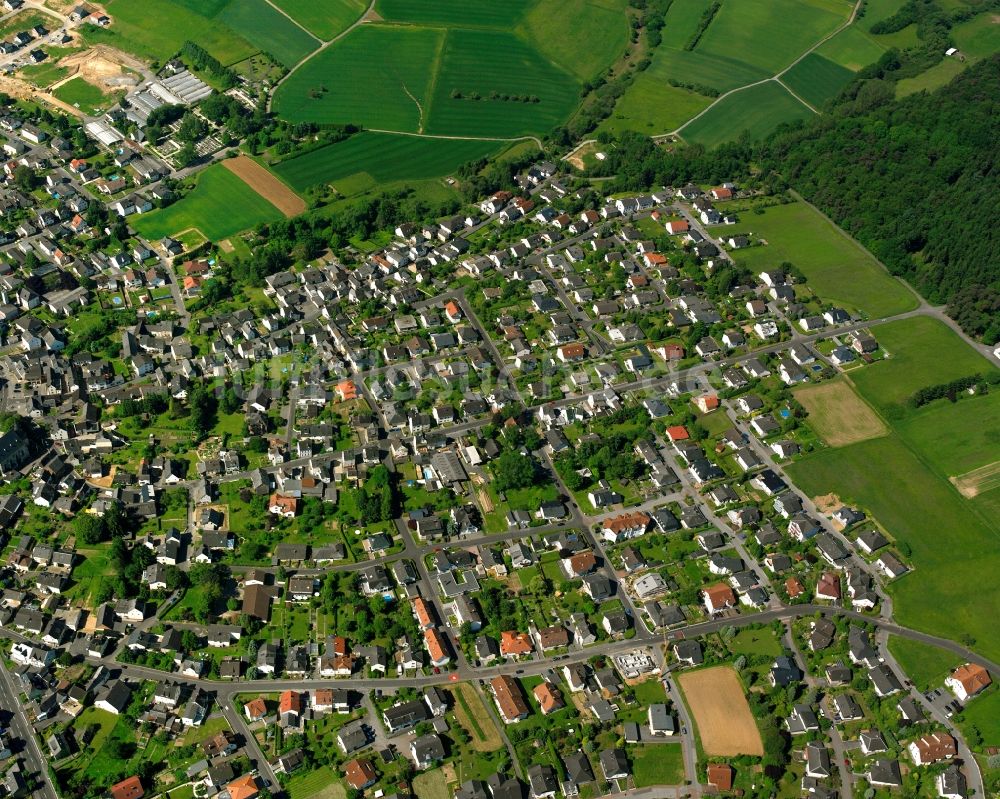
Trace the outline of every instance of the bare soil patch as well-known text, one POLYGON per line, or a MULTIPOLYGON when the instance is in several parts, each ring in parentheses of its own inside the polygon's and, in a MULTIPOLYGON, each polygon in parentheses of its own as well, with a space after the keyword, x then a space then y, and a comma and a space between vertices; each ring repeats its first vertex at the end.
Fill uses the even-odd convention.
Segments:
POLYGON ((274 205, 287 217, 298 215, 306 210, 306 203, 287 186, 261 165, 246 156, 240 156, 236 158, 223 161, 224 166, 239 177, 255 191, 274 205))
POLYGON ((59 65, 69 70, 69 74, 62 82, 70 80, 74 77, 80 77, 103 91, 110 93, 119 90, 126 90, 136 86, 142 77, 126 65, 127 57, 115 49, 104 46, 96 46, 84 51, 67 56, 59 61, 59 65))
POLYGON ((971 499, 982 493, 1000 487, 1000 460, 961 475, 948 478, 964 498, 971 499))
POLYGON ((808 411, 810 425, 830 447, 840 447, 889 434, 888 428, 881 419, 860 397, 845 379, 842 378, 799 389, 794 392, 795 397, 808 411))
POLYGON ((682 674, 678 679, 695 720, 705 754, 712 756, 764 755, 759 731, 744 694, 742 685, 735 671, 730 666, 720 666, 682 674))

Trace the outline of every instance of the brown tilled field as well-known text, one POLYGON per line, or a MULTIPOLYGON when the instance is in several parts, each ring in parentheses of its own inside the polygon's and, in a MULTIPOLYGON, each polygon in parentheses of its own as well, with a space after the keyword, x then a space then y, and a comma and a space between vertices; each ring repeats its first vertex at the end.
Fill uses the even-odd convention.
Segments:
POLYGON ((763 748, 759 732, 743 691, 742 685, 735 671, 730 666, 720 666, 681 674, 678 679, 694 718, 705 754, 712 756, 763 755, 763 748))
POLYGON ((248 157, 244 156, 223 161, 224 166, 239 177, 253 189, 276 207, 287 217, 291 217, 306 211, 306 205, 302 199, 270 172, 262 166, 248 157))
POLYGON ((794 390, 794 397, 809 411, 808 423, 829 446, 838 447, 886 435, 888 428, 870 406, 861 399, 850 383, 843 378, 794 390))

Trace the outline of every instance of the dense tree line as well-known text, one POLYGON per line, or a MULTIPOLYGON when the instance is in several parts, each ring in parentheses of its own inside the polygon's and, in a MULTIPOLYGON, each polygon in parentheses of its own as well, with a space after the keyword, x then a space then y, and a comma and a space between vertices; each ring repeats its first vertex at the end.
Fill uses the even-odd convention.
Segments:
POLYGON ((688 51, 693 51, 697 46, 705 32, 721 8, 721 2, 715 0, 703 13, 696 29, 683 48, 688 51))
POLYGON ((993 342, 1000 338, 1000 323, 995 312, 1000 300, 1000 207, 993 200, 1000 186, 996 165, 995 121, 1000 113, 1000 54, 966 69, 949 85, 932 94, 919 93, 895 102, 889 99, 891 84, 877 80, 855 82, 833 113, 773 137, 763 156, 766 170, 779 170, 795 188, 870 249, 893 273, 906 278, 932 303, 948 302, 959 294, 975 294, 978 310, 971 309, 958 319, 967 331, 993 342))
POLYGON ((909 398, 909 404, 913 407, 917 408, 939 399, 947 398, 952 402, 956 401, 960 393, 976 387, 981 391, 988 391, 988 386, 1000 383, 1000 376, 995 372, 991 372, 985 377, 978 373, 948 382, 925 387, 918 390, 909 398))
POLYGON ((236 72, 222 63, 200 46, 189 40, 182 45, 180 52, 181 58, 195 70, 206 72, 228 89, 238 84, 239 78, 236 72))

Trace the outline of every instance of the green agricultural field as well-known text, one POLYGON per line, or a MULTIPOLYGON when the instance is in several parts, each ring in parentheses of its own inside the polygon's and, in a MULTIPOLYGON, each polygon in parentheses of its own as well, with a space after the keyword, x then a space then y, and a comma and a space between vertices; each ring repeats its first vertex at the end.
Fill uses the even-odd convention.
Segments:
POLYGON ((905 312, 917 307, 917 298, 906 286, 890 276, 870 254, 809 205, 799 202, 764 209, 764 214, 744 214, 740 228, 752 233, 755 238, 767 240, 767 246, 746 248, 733 253, 734 260, 757 273, 786 261, 793 262, 805 275, 809 286, 825 301, 838 304, 850 310, 863 312, 874 318, 905 312))
POLYGON ((56 88, 53 93, 57 98, 79 109, 88 115, 95 116, 108 109, 116 98, 105 94, 97 87, 81 78, 76 77, 56 88))
MULTIPOLYGON (((258 48, 248 42, 225 24, 210 19, 202 10, 206 4, 197 4, 198 11, 178 0, 144 0, 140 3, 129 0, 108 0, 104 6, 115 23, 107 29, 96 26, 84 26, 83 34, 87 43, 106 43, 145 58, 162 62, 177 53, 184 42, 190 40, 201 46, 224 64, 231 64, 246 59, 257 52, 258 48)), ((207 11, 217 13, 224 4, 218 1, 208 5, 207 11)))
POLYGON ((427 102, 435 67, 445 36, 444 31, 413 27, 366 25, 353 30, 344 38, 315 56, 290 75, 274 94, 273 107, 277 114, 293 122, 310 121, 321 123, 355 123, 368 127, 417 132, 421 124, 421 104, 427 102))
POLYGON ((301 65, 277 89, 272 107, 287 120, 326 123, 355 123, 371 129, 456 136, 509 138, 527 135, 543 135, 564 122, 579 102, 580 84, 610 66, 626 48, 629 32, 625 0, 569 0, 569 4, 520 0, 504 4, 478 0, 463 3, 456 0, 379 0, 376 10, 382 20, 360 27, 301 65), (580 40, 599 43, 581 49, 580 40))
POLYGON ((851 377, 857 388, 877 409, 885 411, 896 405, 904 404, 917 389, 992 369, 988 361, 968 346, 945 324, 933 318, 916 317, 877 326, 872 332, 890 357, 852 372, 851 377))
POLYGON ((331 40, 363 16, 368 4, 363 0, 275 0, 274 4, 287 13, 301 25, 322 40, 331 40))
POLYGON ((850 70, 855 72, 878 60, 885 48, 875 41, 875 38, 868 34, 863 27, 856 23, 841 31, 819 47, 815 52, 820 55, 850 70))
POLYGON ((890 652, 910 679, 920 691, 925 692, 932 688, 941 687, 944 681, 953 670, 963 662, 957 655, 940 648, 909 639, 893 635, 889 637, 888 646, 890 652))
POLYGON ((352 175, 366 174, 379 183, 402 180, 426 179, 447 174, 463 163, 490 155, 498 149, 498 143, 473 140, 442 140, 411 136, 362 132, 342 142, 335 143, 277 165, 273 170, 294 189, 300 190, 319 183, 331 182, 344 193, 339 181, 352 175))
POLYGON ((651 69, 637 75, 633 83, 617 103, 612 115, 601 123, 599 130, 617 133, 628 130, 654 135, 671 132, 712 103, 712 98, 670 85, 651 69))
POLYGON ((994 391, 984 396, 965 398, 956 403, 939 400, 911 413, 905 418, 894 423, 898 432, 918 453, 926 458, 933 469, 945 478, 962 475, 1000 460, 1000 392, 994 391))
POLYGON ((711 0, 685 0, 685 2, 671 3, 665 18, 665 23, 662 33, 662 47, 672 48, 680 50, 686 45, 697 30, 703 14, 711 4, 711 0))
POLYGON ((659 785, 678 785, 684 782, 685 773, 682 744, 664 743, 639 746, 632 750, 632 769, 636 788, 659 785))
POLYGON ((812 117, 813 112, 797 99, 784 87, 776 81, 769 81, 725 97, 702 116, 694 120, 680 131, 684 139, 711 147, 738 138, 744 131, 748 131, 753 139, 760 139, 770 134, 780 123, 812 117))
POLYGON ((762 69, 731 57, 710 55, 697 50, 691 51, 660 46, 655 53, 650 70, 656 69, 656 74, 683 82, 694 82, 708 86, 723 92, 771 77, 769 73, 762 69))
POLYGON ((276 10, 265 0, 240 0, 228 4, 216 18, 227 25, 256 47, 267 53, 284 66, 290 68, 319 46, 320 42, 297 24, 276 10))
POLYGON ((378 0, 375 11, 385 20, 439 26, 510 28, 518 23, 532 4, 532 0, 511 0, 499 3, 492 0, 378 0))
POLYGON ((559 2, 536 2, 516 31, 537 49, 544 57, 582 81, 590 80, 611 65, 623 52, 628 42, 629 28, 625 2, 621 0, 563 0, 559 2), (579 45, 585 41, 585 48, 579 45))
POLYGON ((807 56, 782 76, 782 82, 800 97, 819 110, 828 101, 836 97, 855 75, 851 70, 815 52, 807 56))
POLYGON ((450 30, 447 34, 439 71, 435 78, 434 89, 425 117, 428 121, 425 132, 438 134, 480 136, 514 136, 545 133, 568 117, 578 100, 578 86, 570 75, 546 61, 531 47, 512 34, 495 31, 469 30, 450 30), (454 92, 462 93, 461 100, 452 96, 454 92))
POLYGON ((852 5, 844 0, 770 0, 763 2, 756 0, 725 0, 699 42, 695 51, 710 56, 722 56, 742 61, 771 75, 788 66, 799 56, 848 20, 852 5))
POLYGON ((895 600, 895 616, 901 624, 953 639, 969 634, 977 640, 975 648, 990 657, 1000 657, 1000 636, 994 620, 1000 613, 1000 597, 993 592, 969 591, 969 586, 985 585, 1000 568, 1000 540, 995 529, 944 479, 939 478, 896 434, 835 449, 826 449, 810 455, 786 467, 794 482, 810 497, 834 493, 845 503, 862 507, 895 537, 909 545, 914 571, 889 585, 895 600))
POLYGON ((191 192, 171 206, 131 218, 130 222, 139 234, 154 240, 194 228, 199 230, 212 241, 217 241, 252 227, 259 223, 273 221, 283 217, 282 213, 237 176, 220 164, 216 164, 199 173, 196 186, 191 192))

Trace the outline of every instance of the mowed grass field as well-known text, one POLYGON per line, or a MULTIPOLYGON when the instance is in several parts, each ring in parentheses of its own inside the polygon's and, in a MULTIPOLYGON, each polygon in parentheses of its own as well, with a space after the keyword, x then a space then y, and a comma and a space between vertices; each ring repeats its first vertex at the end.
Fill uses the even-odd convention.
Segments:
POLYGON ((712 147, 735 139, 748 130, 752 139, 762 139, 775 130, 781 123, 811 117, 815 113, 793 96, 786 88, 776 81, 769 81, 732 94, 722 99, 705 113, 681 129, 680 134, 686 140, 712 147))
POLYGON ((637 75, 632 85, 616 104, 613 114, 602 122, 598 129, 614 133, 628 130, 654 135, 671 132, 701 111, 712 102, 712 98, 684 89, 671 86, 651 69, 637 75))
POLYGON ((293 122, 310 121, 321 123, 355 123, 368 127, 417 132, 421 123, 421 104, 427 100, 445 32, 439 29, 380 25, 364 25, 352 31, 344 38, 306 62, 283 82, 274 95, 273 108, 278 115, 293 122))
POLYGON ((535 47, 542 56, 582 81, 590 80, 611 65, 623 51, 628 41, 629 31, 625 0, 562 0, 553 3, 542 0, 533 4, 516 31, 522 38, 535 47))
POLYGON ((320 41, 303 28, 276 10, 265 0, 238 0, 227 5, 215 18, 229 26, 262 51, 266 52, 284 66, 290 68, 320 45, 320 41))
POLYGON ((912 310, 917 306, 916 296, 904 285, 889 275, 871 255, 810 206, 802 201, 764 209, 764 214, 745 214, 741 225, 757 239, 766 239, 767 246, 746 248, 733 252, 733 258, 756 273, 776 266, 785 260, 793 263, 805 274, 809 286, 825 301, 839 305, 850 311, 861 311, 874 318, 892 315, 912 310))
POLYGON ((636 788, 658 785, 678 785, 684 782, 685 775, 683 753, 683 746, 679 743, 658 743, 638 747, 633 752, 632 771, 636 788))
POLYGON ((890 357, 851 373, 856 388, 878 409, 889 412, 893 406, 904 404, 917 389, 994 369, 986 359, 970 347, 954 332, 942 322, 929 317, 917 317, 876 326, 871 330, 890 357))
MULTIPOLYGON (((600 129, 612 132, 631 130, 644 133, 667 133, 681 126, 711 103, 669 86, 669 80, 706 85, 722 93, 760 81, 788 69, 780 78, 786 87, 818 110, 847 84, 858 70, 876 61, 888 47, 917 42, 912 29, 890 36, 873 36, 868 30, 873 23, 896 12, 905 0, 875 0, 867 4, 868 13, 840 31, 836 29, 849 19, 852 4, 846 0, 781 0, 772 4, 748 0, 725 1, 693 52, 685 50, 711 0, 687 0, 671 4, 666 16, 661 45, 654 52, 650 68, 638 74, 600 129)), ((683 135, 710 146, 732 138, 746 129, 759 138, 771 132, 779 123, 803 117, 803 106, 787 93, 770 89, 743 97, 720 101, 721 113, 711 112, 683 135)))
POLYGON ((88 115, 98 115, 109 108, 115 98, 111 95, 107 95, 99 88, 79 77, 75 77, 55 89, 52 93, 60 100, 78 108, 88 115))
POLYGON ((364 0, 274 0, 274 4, 285 12, 306 29, 319 38, 328 41, 344 31, 363 15, 368 5, 364 0))
POLYGON ((344 141, 330 145, 276 165, 273 170, 293 188, 300 190, 319 183, 331 182, 343 193, 338 181, 363 172, 379 183, 392 181, 425 179, 447 174, 463 163, 492 154, 500 148, 501 143, 472 140, 443 140, 401 135, 362 132, 344 141))
POLYGON ((130 223, 139 234, 154 240, 194 228, 199 230, 212 241, 217 241, 252 227, 259 223, 273 221, 283 217, 279 209, 257 193, 235 174, 220 164, 215 164, 199 173, 196 186, 190 193, 169 207, 130 218, 130 223))
POLYGON ((961 659, 956 655, 940 648, 909 639, 893 635, 888 638, 888 647, 890 652, 920 691, 925 692, 934 687, 940 687, 952 671, 962 663, 961 659))
POLYGON ((1000 615, 1000 593, 981 589, 990 584, 1000 566, 1000 539, 995 528, 946 481, 938 476, 898 436, 892 435, 836 449, 827 449, 808 456, 786 467, 793 480, 809 497, 835 493, 843 502, 864 508, 898 540, 907 542, 912 554, 907 558, 915 570, 890 584, 896 619, 904 625, 954 639, 965 633, 974 636, 977 650, 992 658, 1000 657, 1000 636, 994 620, 1000 615))
POLYGON ((519 22, 525 13, 533 4, 533 0, 508 0, 502 3, 491 0, 378 0, 375 10, 384 20, 439 26, 510 28, 519 22))

